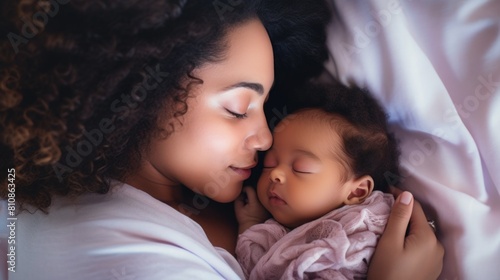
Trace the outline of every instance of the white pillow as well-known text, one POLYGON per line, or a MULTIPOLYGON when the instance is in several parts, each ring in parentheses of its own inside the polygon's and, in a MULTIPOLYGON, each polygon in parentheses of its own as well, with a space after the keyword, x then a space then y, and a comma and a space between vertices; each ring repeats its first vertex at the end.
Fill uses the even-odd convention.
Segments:
POLYGON ((337 7, 328 30, 328 43, 332 58, 326 65, 330 72, 346 84, 355 84, 369 89, 385 107, 390 116, 391 128, 400 142, 402 152, 401 161, 404 172, 402 187, 411 191, 424 206, 428 216, 436 219, 439 228, 438 237, 445 246, 445 265, 440 279, 498 279, 500 270, 500 121, 500 1, 439 1, 331 0, 332 7, 337 7))

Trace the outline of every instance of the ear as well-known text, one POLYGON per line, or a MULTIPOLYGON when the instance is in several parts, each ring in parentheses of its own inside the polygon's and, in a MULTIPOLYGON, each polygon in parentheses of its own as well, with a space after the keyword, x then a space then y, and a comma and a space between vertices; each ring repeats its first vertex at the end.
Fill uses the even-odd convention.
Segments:
POLYGON ((345 205, 349 205, 362 203, 372 192, 374 187, 374 182, 371 176, 366 175, 361 177, 350 182, 350 187, 349 185, 350 192, 344 202, 345 205))

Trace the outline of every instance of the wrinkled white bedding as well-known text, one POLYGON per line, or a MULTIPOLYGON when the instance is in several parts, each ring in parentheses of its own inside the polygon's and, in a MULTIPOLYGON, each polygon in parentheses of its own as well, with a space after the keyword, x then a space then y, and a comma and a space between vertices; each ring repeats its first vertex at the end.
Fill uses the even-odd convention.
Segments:
POLYGON ((428 216, 436 218, 439 229, 438 236, 445 246, 446 251, 444 267, 440 279, 498 279, 500 272, 500 86, 500 1, 494 0, 455 1, 381 0, 330 0, 339 12, 330 25, 328 43, 333 58, 326 67, 345 84, 356 84, 369 89, 382 103, 390 115, 390 124, 400 141, 404 173, 402 187, 411 191, 424 206, 428 216))
MULTIPOLYGON (((403 187, 411 191, 424 205, 428 215, 436 219, 439 229, 438 236, 446 248, 445 265, 440 279, 498 279, 500 270, 500 131, 500 0, 445 1, 441 0, 329 0, 339 11, 329 29, 329 45, 333 59, 328 64, 328 69, 346 84, 353 83, 366 87, 383 103, 390 115, 391 126, 401 141, 402 155, 402 165, 404 169, 403 187)), ((0 240, 8 235, 5 228, 0 231, 0 240)), ((6 211, 4 207, 0 212, 2 219, 6 221, 6 211)), ((6 256, 2 253, 0 260, 5 268, 6 256)), ((5 278, 4 270, 0 272, 0 279, 5 278)), ((1 246, 6 245, 2 239, 1 246)))

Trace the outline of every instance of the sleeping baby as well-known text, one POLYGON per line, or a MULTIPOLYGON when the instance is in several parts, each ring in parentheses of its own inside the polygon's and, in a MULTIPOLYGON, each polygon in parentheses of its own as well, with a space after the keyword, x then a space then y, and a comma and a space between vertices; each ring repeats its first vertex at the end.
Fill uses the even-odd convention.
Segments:
POLYGON ((344 278, 351 279, 366 278, 367 269, 379 237, 383 233, 394 199, 388 192, 390 185, 396 185, 399 177, 398 164, 399 153, 395 139, 387 130, 387 116, 375 100, 363 90, 332 86, 328 87, 311 87, 311 93, 321 97, 321 105, 300 110, 284 118, 273 131, 273 146, 265 155, 262 172, 255 191, 253 187, 245 187, 244 192, 235 203, 235 210, 239 225, 239 235, 236 251, 237 257, 248 279, 331 279, 344 278))

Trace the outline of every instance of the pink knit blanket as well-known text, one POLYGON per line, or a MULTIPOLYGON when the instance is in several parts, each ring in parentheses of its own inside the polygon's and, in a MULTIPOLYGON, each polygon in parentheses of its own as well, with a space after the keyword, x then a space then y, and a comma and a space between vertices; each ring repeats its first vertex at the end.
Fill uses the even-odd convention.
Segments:
POLYGON ((374 191, 363 203, 356 205, 348 205, 332 211, 318 219, 300 226, 290 231, 271 218, 262 224, 255 225, 239 235, 236 250, 238 260, 245 274, 248 279, 351 279, 366 278, 367 268, 379 237, 383 233, 394 199, 392 195, 374 191))

